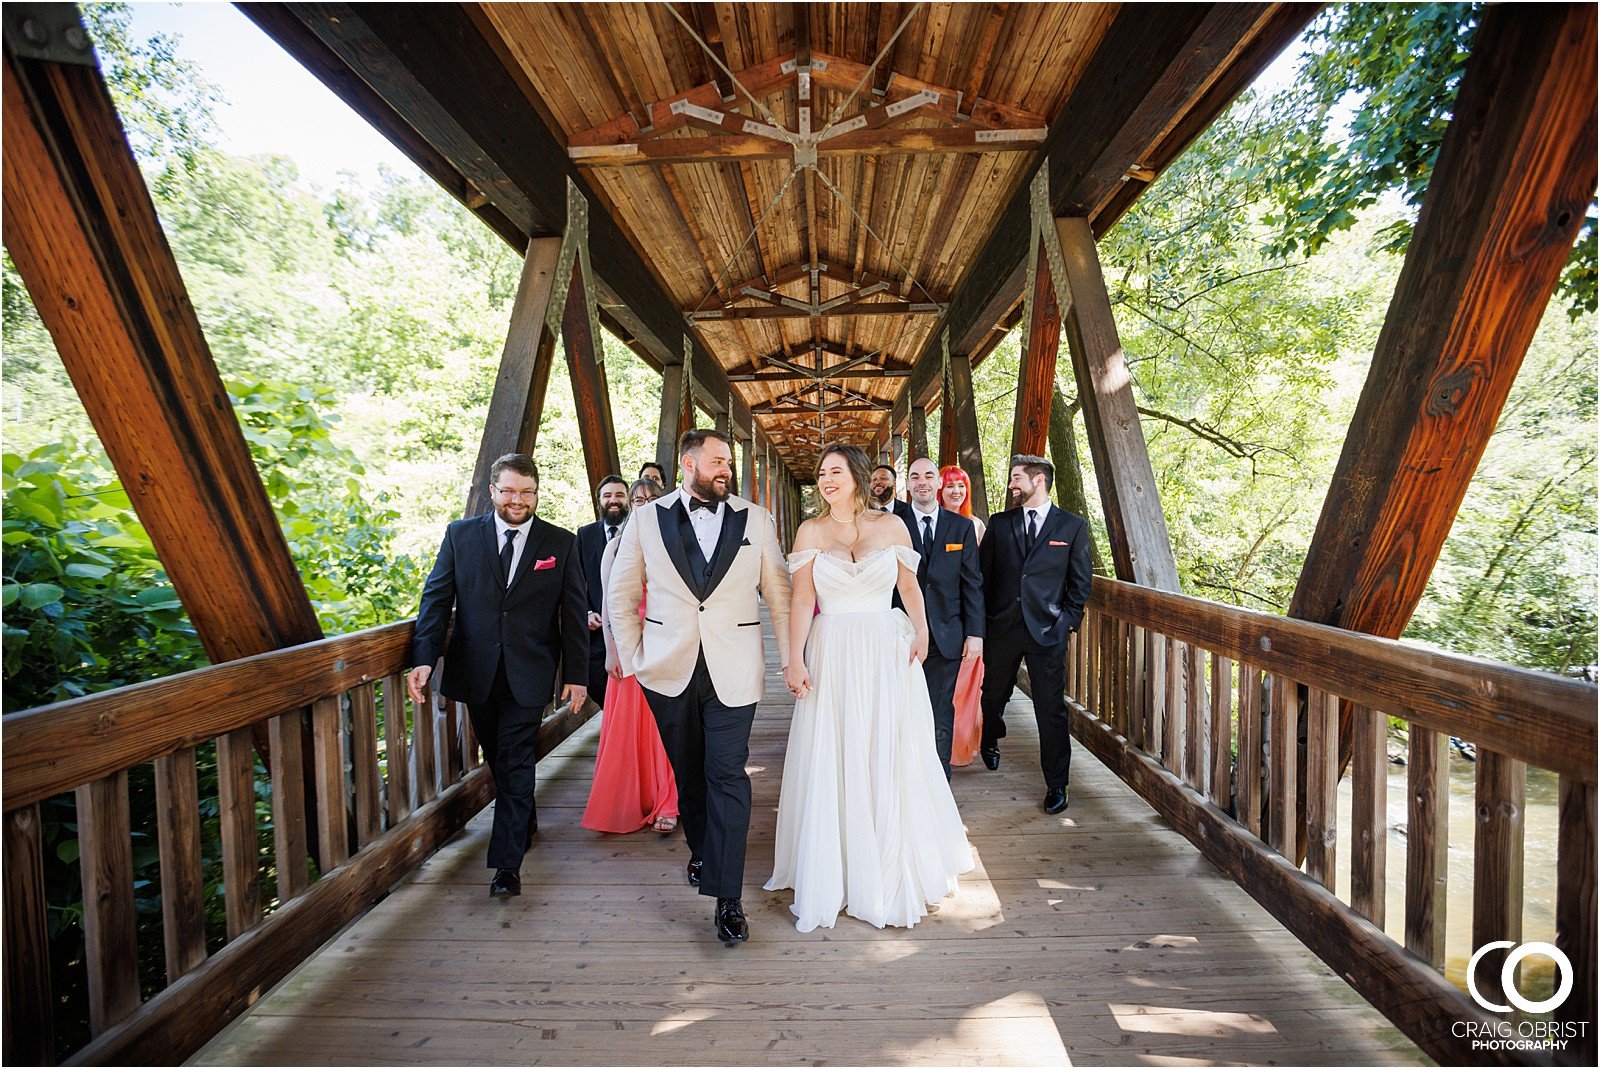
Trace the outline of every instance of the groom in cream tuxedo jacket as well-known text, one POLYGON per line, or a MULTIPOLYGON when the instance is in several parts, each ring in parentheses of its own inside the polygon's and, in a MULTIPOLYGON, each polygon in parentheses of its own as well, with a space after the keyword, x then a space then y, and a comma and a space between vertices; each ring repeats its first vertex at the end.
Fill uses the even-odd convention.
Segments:
POLYGON ((780 659, 786 661, 790 584, 773 517, 766 509, 727 493, 732 476, 730 442, 716 430, 689 430, 679 443, 682 488, 636 511, 622 535, 605 594, 622 672, 636 675, 654 715, 677 781, 681 820, 691 853, 687 879, 703 894, 717 899, 715 931, 724 942, 740 942, 749 936, 740 901, 752 792, 745 768, 755 707, 762 695, 765 671, 757 593, 766 602, 779 641, 780 659), (644 620, 637 613, 641 596, 645 598, 644 620))

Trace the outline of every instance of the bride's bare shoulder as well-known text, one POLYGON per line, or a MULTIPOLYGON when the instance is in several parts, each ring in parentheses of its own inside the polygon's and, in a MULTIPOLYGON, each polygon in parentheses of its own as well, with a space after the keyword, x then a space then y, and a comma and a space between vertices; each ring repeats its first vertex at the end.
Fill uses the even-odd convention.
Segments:
POLYGON ((873 510, 863 514, 864 524, 864 532, 872 535, 875 546, 883 548, 893 545, 911 546, 909 531, 900 517, 891 512, 873 510))

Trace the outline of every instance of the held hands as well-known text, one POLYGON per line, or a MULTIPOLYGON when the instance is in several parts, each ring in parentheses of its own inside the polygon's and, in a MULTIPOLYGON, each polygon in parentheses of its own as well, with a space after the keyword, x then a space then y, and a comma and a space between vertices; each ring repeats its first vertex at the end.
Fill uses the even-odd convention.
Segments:
POLYGON ((427 686, 432 674, 432 666, 428 665, 414 667, 406 676, 408 692, 413 701, 420 705, 425 702, 423 688, 427 686))
POLYGON ((804 698, 811 690, 811 679, 802 660, 795 659, 784 670, 785 685, 796 699, 804 698))
POLYGON ((972 661, 982 659, 983 638, 975 636, 970 636, 965 639, 963 646, 962 655, 962 661, 972 661))

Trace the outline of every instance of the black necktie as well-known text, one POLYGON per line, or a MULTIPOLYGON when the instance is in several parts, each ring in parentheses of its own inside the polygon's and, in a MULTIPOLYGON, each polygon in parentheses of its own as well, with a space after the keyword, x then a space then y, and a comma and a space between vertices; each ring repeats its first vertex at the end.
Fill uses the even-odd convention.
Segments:
POLYGON ((611 541, 617 533, 617 526, 608 524, 606 527, 606 536, 607 542, 611 541))
POLYGON ((1026 533, 1025 549, 1029 551, 1032 549, 1036 538, 1036 520, 1037 514, 1032 510, 1028 510, 1028 514, 1026 533))
POLYGON ((518 532, 514 529, 508 529, 505 533, 505 541, 500 556, 503 574, 507 585, 510 583, 515 541, 518 532))
POLYGON ((930 554, 933 536, 933 517, 924 515, 922 518, 923 529, 922 540, 922 554, 925 558, 930 554))

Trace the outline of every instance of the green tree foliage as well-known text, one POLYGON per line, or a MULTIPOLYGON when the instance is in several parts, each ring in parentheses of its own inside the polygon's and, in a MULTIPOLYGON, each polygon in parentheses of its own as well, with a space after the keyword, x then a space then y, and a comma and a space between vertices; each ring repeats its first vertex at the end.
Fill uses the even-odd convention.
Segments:
MULTIPOLYGON (((1284 255, 1316 252, 1333 234, 1351 228, 1362 214, 1388 197, 1397 197, 1404 208, 1378 235, 1386 250, 1404 252, 1447 129, 1485 3, 1329 5, 1306 33, 1302 77, 1276 104, 1291 121, 1279 158, 1266 164, 1273 179, 1275 250, 1284 255)), ((1572 317, 1596 310, 1596 217, 1592 208, 1562 277, 1562 293, 1572 317)))

